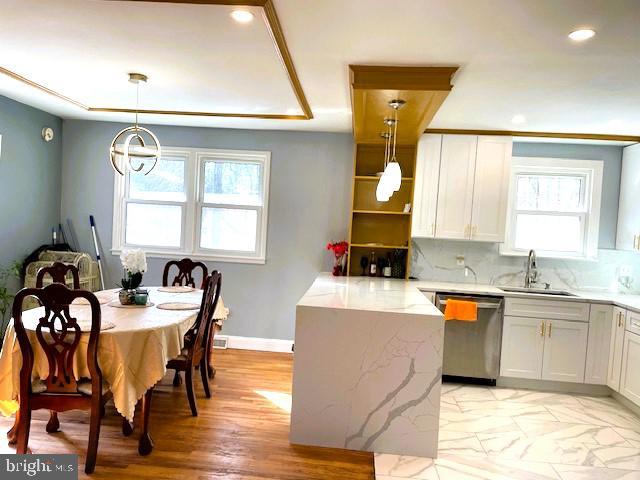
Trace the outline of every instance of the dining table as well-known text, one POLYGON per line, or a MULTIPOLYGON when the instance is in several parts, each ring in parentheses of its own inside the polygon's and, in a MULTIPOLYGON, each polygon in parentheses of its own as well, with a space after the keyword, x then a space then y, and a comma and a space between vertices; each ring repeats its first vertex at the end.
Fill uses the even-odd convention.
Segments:
MULTIPOLYGON (((130 434, 133 430, 133 421, 137 403, 141 401, 142 428, 138 450, 141 455, 148 455, 154 447, 149 428, 149 417, 153 387, 165 376, 167 362, 180 354, 183 347, 185 333, 193 324, 199 310, 203 290, 180 287, 149 287, 149 300, 147 304, 126 306, 119 303, 117 289, 95 292, 101 307, 101 328, 98 347, 98 363, 102 372, 104 382, 112 392, 114 406, 123 419, 123 433, 130 434)), ((0 353, 0 413, 8 417, 17 411, 22 356, 13 325, 12 319, 7 328, 0 353)), ((77 319, 83 333, 75 355, 73 368, 76 379, 89 377, 86 358, 91 318, 91 312, 88 302, 77 299, 69 306, 71 316, 77 319)), ((45 379, 48 375, 48 361, 36 338, 35 329, 44 312, 44 307, 23 311, 22 319, 34 351, 34 363, 32 375, 34 379, 45 379)), ((214 314, 214 318, 225 318, 228 311, 222 303, 214 314)))

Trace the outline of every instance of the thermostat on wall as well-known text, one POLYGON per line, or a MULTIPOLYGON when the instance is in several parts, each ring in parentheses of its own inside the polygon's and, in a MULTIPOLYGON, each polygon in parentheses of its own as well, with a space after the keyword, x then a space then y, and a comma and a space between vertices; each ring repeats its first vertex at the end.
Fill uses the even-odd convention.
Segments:
POLYGON ((44 127, 42 130, 42 137, 46 142, 50 142, 54 137, 54 132, 52 128, 48 127, 44 127))

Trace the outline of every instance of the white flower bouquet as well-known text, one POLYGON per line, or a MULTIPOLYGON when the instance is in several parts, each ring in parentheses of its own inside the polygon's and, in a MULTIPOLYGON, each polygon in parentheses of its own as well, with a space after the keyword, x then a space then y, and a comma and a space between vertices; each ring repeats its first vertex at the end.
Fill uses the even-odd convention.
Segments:
POLYGON ((147 269, 146 254, 140 249, 135 249, 133 250, 123 250, 120 257, 124 272, 124 276, 121 283, 122 289, 129 290, 137 289, 141 284, 143 275, 147 269))

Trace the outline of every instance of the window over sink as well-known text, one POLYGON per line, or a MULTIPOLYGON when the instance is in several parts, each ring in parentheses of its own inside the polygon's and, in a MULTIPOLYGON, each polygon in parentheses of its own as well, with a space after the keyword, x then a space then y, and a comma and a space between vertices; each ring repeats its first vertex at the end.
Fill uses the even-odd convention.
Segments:
POLYGON ((513 157, 512 162, 511 178, 505 242, 501 247, 501 253, 505 255, 523 255, 534 248, 539 256, 584 259, 595 258, 597 254, 603 166, 601 161, 577 160, 546 158, 513 157))
POLYGON ((113 237, 113 252, 118 253, 124 248, 143 248, 151 256, 175 258, 189 257, 223 261, 250 263, 265 263, 270 152, 202 149, 163 147, 162 156, 155 168, 147 175, 126 171, 125 176, 115 175, 113 237))

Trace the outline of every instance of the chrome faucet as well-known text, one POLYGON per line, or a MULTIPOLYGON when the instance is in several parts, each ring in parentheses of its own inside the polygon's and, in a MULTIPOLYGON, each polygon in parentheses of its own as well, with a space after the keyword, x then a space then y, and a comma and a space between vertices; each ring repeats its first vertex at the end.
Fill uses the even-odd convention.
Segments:
POLYGON ((536 283, 538 278, 537 263, 536 257, 535 250, 532 249, 529 251, 527 265, 525 276, 525 288, 530 288, 536 283))

